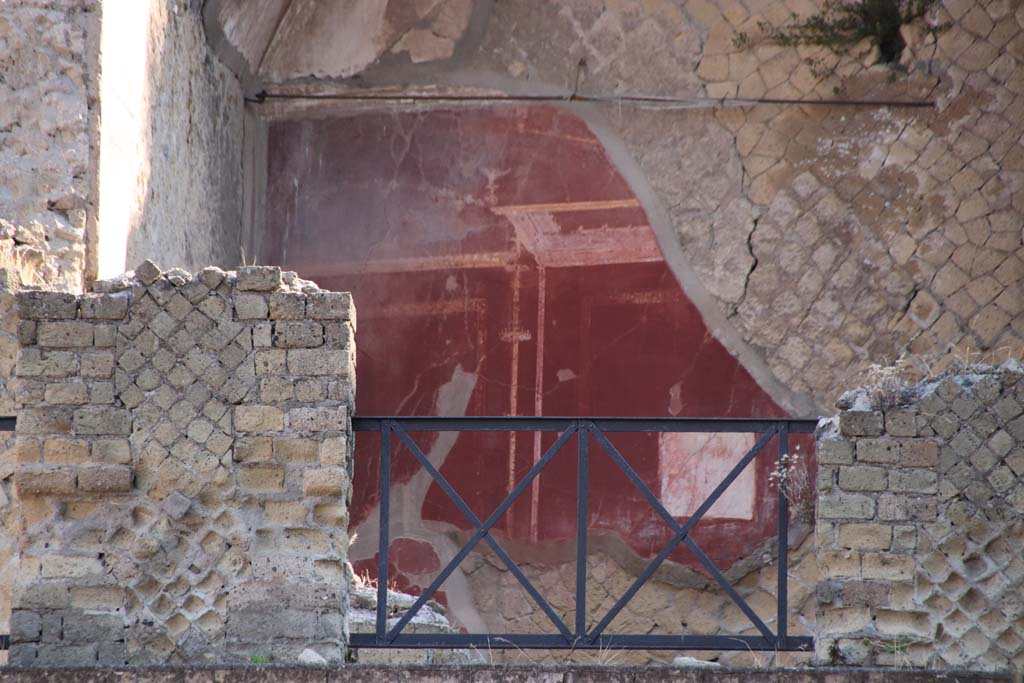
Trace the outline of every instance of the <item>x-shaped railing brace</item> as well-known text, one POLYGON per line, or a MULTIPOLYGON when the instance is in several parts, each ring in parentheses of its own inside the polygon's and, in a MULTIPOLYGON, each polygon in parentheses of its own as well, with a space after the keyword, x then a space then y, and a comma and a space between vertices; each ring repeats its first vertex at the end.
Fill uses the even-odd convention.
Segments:
MULTIPOLYGON (((473 526, 475 533, 384 637, 390 644, 481 540, 485 540, 551 621, 568 644, 593 643, 680 543, 684 543, 763 636, 770 641, 778 641, 784 634, 775 635, 737 592, 689 534, 692 529, 779 430, 776 426, 768 429, 683 525, 678 523, 593 421, 580 421, 568 427, 485 521, 480 520, 397 421, 389 420, 380 426, 384 443, 382 462, 382 490, 386 490, 390 477, 390 433, 394 432, 473 526), (670 540, 596 626, 587 633, 585 614, 581 614, 585 566, 577 568, 577 608, 576 633, 572 632, 535 588, 519 567, 490 533, 491 529, 575 433, 581 441, 580 454, 579 513, 585 516, 578 520, 581 529, 577 545, 586 541, 586 440, 591 433, 674 533, 670 540)), ((377 634, 383 634, 386 626, 386 563, 382 554, 379 572, 377 634)), ((580 546, 577 564, 585 557, 585 546, 580 546)), ((382 541, 386 541, 387 529, 381 528, 382 541)), ((386 524, 386 513, 381 522, 386 524)))

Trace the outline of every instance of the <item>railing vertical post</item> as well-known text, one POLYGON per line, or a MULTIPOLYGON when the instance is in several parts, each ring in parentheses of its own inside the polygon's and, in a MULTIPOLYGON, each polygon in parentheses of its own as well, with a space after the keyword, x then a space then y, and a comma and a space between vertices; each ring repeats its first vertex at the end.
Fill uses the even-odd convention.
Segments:
POLYGON ((577 505, 576 610, 575 629, 577 642, 584 638, 587 630, 586 593, 587 559, 588 505, 588 444, 589 434, 587 422, 582 420, 578 424, 577 436, 578 440, 578 472, 577 505))
POLYGON ((777 621, 776 638, 778 646, 782 647, 787 636, 788 616, 788 501, 786 488, 788 477, 791 473, 793 462, 789 456, 788 423, 783 423, 780 427, 778 433, 777 483, 778 487, 778 537, 777 588, 777 621))
POLYGON ((392 425, 390 420, 382 420, 380 425, 381 443, 380 474, 379 535, 378 581, 377 594, 376 631, 377 641, 383 645, 387 629, 387 601, 390 500, 391 444, 392 425))

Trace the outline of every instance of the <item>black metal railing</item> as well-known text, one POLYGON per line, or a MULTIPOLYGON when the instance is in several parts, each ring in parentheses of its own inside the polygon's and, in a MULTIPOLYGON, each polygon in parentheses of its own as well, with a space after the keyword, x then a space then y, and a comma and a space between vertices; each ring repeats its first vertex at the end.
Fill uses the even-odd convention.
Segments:
POLYGON ((775 436, 777 440, 776 467, 784 467, 783 455, 787 453, 790 433, 813 434, 816 419, 580 418, 484 417, 355 417, 353 423, 355 432, 380 432, 380 486, 378 587, 375 633, 351 633, 351 646, 370 648, 480 648, 738 650, 811 650, 813 638, 788 635, 788 537, 789 515, 784 476, 779 478, 777 510, 777 596, 776 629, 773 633, 724 576, 690 534, 693 529, 727 489, 775 436), (609 611, 591 628, 587 624, 586 585, 588 521, 589 447, 591 438, 601 446, 673 532, 671 538, 609 611), (577 435, 575 623, 571 629, 537 590, 493 535, 492 528, 573 435, 577 435), (387 601, 392 437, 398 438, 475 529, 468 541, 402 615, 390 618, 387 601), (549 619, 557 633, 402 633, 406 626, 480 541, 486 542, 549 619), (752 433, 760 435, 753 447, 741 458, 701 505, 682 523, 672 516, 607 436, 619 432, 647 432, 752 433), (606 630, 618 614, 663 563, 682 543, 746 616, 760 635, 687 634, 673 635, 606 634, 606 630), (418 446, 409 432, 555 432, 558 438, 485 520, 480 519, 418 446))
MULTIPOLYGON (((0 416, 0 433, 7 432, 14 432, 16 427, 16 418, 12 416, 0 416)), ((0 651, 9 650, 10 638, 9 634, 0 634, 0 651)))

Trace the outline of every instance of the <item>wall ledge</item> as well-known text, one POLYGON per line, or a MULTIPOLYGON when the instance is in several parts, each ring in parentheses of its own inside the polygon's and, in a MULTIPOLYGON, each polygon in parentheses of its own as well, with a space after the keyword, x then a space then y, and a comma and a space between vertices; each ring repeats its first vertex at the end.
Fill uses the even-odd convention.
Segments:
POLYGON ((732 682, 773 683, 888 683, 892 681, 908 683, 942 680, 960 683, 978 683, 1020 681, 1020 674, 951 670, 908 669, 864 667, 730 668, 685 668, 668 666, 500 665, 409 665, 405 666, 352 664, 334 667, 281 665, 239 666, 168 666, 101 668, 63 667, 0 667, 0 683, 42 682, 85 683, 140 683, 193 680, 223 683, 240 683, 258 680, 264 683, 322 683, 401 680, 406 683, 449 681, 520 683, 567 683, 581 681, 627 683, 646 681, 674 681, 678 683, 732 682))

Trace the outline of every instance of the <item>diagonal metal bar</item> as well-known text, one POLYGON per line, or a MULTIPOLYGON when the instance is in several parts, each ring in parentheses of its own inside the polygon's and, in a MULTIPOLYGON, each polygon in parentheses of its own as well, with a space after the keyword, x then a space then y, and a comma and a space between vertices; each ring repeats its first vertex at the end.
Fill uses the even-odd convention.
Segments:
POLYGON ((675 519, 665 508, 661 502, 619 452, 602 431, 597 428, 594 424, 590 422, 590 428, 607 453, 618 465, 655 510, 675 532, 679 532, 681 527, 675 519))
MULTIPOLYGON (((647 581, 718 499, 776 433, 778 427, 772 427, 762 435, 750 450, 732 469, 688 520, 678 528, 674 536, 660 553, 655 557, 605 616, 588 635, 588 641, 598 637, 624 607, 647 581)), ((611 447, 610 456, 613 451, 617 452, 606 438, 602 439, 603 432, 591 423, 593 432, 603 446, 611 447)), ((620 454, 619 460, 624 462, 620 454)))
POLYGON ((742 597, 738 593, 693 539, 688 536, 683 541, 697 558, 734 602, 766 639, 772 640, 776 637, 742 597))
POLYGON ((576 430, 576 426, 571 424, 552 446, 488 519, 486 524, 482 523, 441 473, 433 465, 398 422, 393 425, 394 431, 410 450, 414 456, 476 529, 476 533, 436 579, 388 633, 387 640, 392 642, 443 582, 480 540, 484 538, 491 547, 568 642, 572 640, 572 633, 536 589, 514 561, 489 533, 493 525, 560 449, 576 430))

